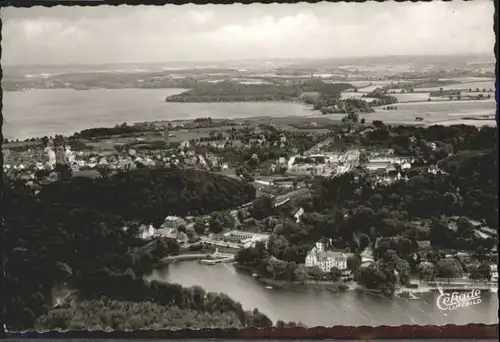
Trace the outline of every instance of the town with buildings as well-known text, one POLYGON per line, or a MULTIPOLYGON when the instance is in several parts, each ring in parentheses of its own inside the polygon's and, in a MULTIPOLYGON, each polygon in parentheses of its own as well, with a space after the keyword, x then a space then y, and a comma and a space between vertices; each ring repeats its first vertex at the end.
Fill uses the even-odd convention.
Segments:
MULTIPOLYGON (((171 168, 196 170, 218 174, 253 184, 257 190, 257 202, 260 197, 268 198, 272 203, 269 215, 273 215, 272 211, 285 207, 295 224, 301 225, 306 212, 300 204, 301 200, 311 195, 313 182, 317 177, 338 178, 353 174, 357 180, 361 177, 371 180, 372 188, 389 186, 406 182, 419 170, 430 177, 437 175, 448 175, 436 165, 417 161, 418 156, 397 156, 392 148, 380 148, 353 146, 342 150, 335 147, 343 140, 357 134, 362 135, 374 129, 361 127, 356 130, 325 133, 292 133, 270 126, 233 125, 227 132, 218 130, 215 123, 212 128, 208 137, 212 139, 208 145, 203 138, 181 141, 174 147, 167 149, 146 149, 123 148, 111 150, 88 148, 74 152, 70 145, 79 145, 70 139, 66 142, 47 140, 44 147, 42 141, 4 144, 4 172, 7 176, 23 180, 38 193, 44 184, 77 178, 103 179, 142 168, 151 169, 171 168), (272 160, 261 160, 258 155, 272 146, 276 146, 278 155, 272 160), (249 158, 242 163, 233 159, 235 147, 249 158), (304 140, 309 148, 304 150, 304 140), (16 146, 9 150, 9 145, 16 146)), ((160 225, 142 224, 138 227, 140 238, 146 241, 165 238, 176 240, 183 252, 177 256, 166 257, 164 261, 197 259, 206 264, 215 264, 219 262, 236 262, 234 257, 242 249, 255 248, 261 242, 267 248, 270 237, 275 238, 274 232, 257 224, 251 212, 255 203, 249 202, 221 212, 183 216, 168 215, 160 225), (206 261, 207 252, 216 253, 210 262, 206 261), (225 216, 222 224, 213 225, 221 216, 225 216)), ((317 269, 326 275, 337 269, 342 275, 343 282, 355 284, 351 270, 347 267, 347 258, 356 256, 353 248, 337 248, 331 239, 317 241, 306 254, 302 266, 306 269, 317 269)), ((482 240, 497 240, 497 231, 477 220, 469 219, 475 238, 482 240)), ((379 237, 371 247, 367 246, 361 253, 360 265, 368 267, 374 262, 371 250, 377 248, 379 237)), ((457 232, 457 223, 461 218, 456 215, 448 218, 448 228, 453 232, 457 232)), ((445 258, 459 258, 471 262, 470 253, 458 252, 458 254, 446 254, 445 258)), ((420 250, 431 251, 428 239, 417 242, 420 250)), ((431 152, 436 152, 438 148, 435 142, 426 142, 425 147, 431 152)), ((492 281, 498 279, 496 266, 493 262, 490 266, 492 281)), ((176 129, 171 126, 160 134, 164 136, 173 135, 176 129)), ((137 142, 143 142, 148 133, 143 132, 135 138, 137 142)))

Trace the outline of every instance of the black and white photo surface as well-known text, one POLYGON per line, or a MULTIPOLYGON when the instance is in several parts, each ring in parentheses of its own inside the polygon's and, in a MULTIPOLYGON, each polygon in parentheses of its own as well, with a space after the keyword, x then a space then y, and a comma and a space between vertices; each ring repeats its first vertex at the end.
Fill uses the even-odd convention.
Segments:
POLYGON ((493 1, 419 3, 396 2, 225 5, 56 7, 2 8, 3 167, 4 187, 2 211, 5 240, 6 326, 9 331, 179 329, 246 327, 425 325, 498 323, 498 176, 493 1))

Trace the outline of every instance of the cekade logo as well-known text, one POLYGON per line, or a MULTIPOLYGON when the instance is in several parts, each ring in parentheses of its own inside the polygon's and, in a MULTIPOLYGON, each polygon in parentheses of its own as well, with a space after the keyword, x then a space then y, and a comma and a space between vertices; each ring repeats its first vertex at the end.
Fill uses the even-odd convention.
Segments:
POLYGON ((446 293, 441 289, 439 289, 440 293, 439 297, 437 299, 437 304, 438 308, 442 310, 446 310, 450 311, 458 308, 467 307, 472 305, 481 303, 481 291, 476 289, 466 293, 460 293, 456 292, 450 293, 446 293))

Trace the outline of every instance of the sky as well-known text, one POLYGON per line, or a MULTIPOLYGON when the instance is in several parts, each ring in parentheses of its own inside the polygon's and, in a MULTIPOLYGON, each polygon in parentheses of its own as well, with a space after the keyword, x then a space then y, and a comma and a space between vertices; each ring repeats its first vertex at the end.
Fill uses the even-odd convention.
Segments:
POLYGON ((455 0, 450 2, 437 1, 423 3, 397 2, 268 4, 236 5, 131 6, 63 7, 2 8, 1 15, 3 21, 2 40, 2 65, 9 65, 139 63, 156 63, 180 61, 217 61, 251 59, 292 58, 328 58, 362 56, 407 55, 440 55, 478 53, 493 54, 494 40, 493 22, 494 6, 491 0, 479 0, 464 2, 455 0))

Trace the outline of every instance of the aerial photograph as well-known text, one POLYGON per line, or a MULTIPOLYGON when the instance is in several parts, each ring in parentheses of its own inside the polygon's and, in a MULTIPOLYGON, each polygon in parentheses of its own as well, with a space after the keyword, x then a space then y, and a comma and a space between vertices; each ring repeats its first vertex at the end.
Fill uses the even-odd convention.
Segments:
POLYGON ((2 292, 7 331, 127 330, 168 330, 214 328, 372 326, 498 324, 498 139, 494 43, 494 1, 261 4, 2 8, 3 196, 1 205, 5 284, 2 292))

